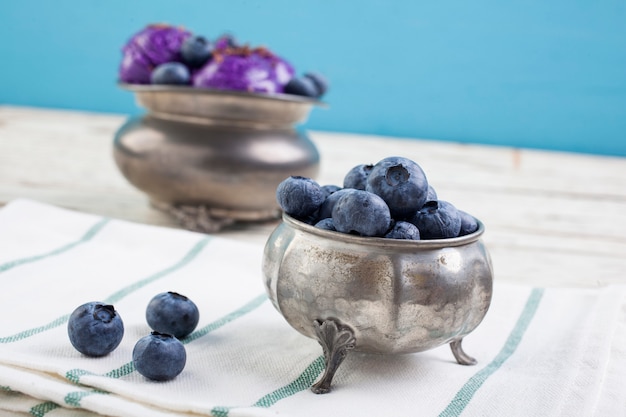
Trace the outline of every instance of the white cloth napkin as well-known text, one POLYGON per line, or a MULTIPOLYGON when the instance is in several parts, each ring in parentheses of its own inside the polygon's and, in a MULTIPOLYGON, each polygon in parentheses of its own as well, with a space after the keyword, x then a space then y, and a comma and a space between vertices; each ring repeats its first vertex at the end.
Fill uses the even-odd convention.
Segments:
POLYGON ((448 416, 626 416, 626 315, 624 286, 595 289, 529 288, 496 282, 492 306, 482 324, 464 340, 465 351, 479 361, 477 366, 458 366, 447 346, 411 355, 372 355, 350 352, 333 380, 333 392, 316 396, 309 388, 324 370, 321 345, 293 330, 266 299, 261 274, 262 245, 247 244, 219 237, 100 218, 26 200, 17 200, 0 209, 0 416, 90 416, 96 414, 127 417, 208 415, 219 416, 384 416, 395 415, 448 416), (182 374, 168 382, 150 382, 135 371, 130 356, 136 341, 151 331, 145 321, 145 306, 155 294, 172 290, 188 296, 199 306, 201 317, 196 331, 185 342, 188 361, 182 374), (125 323, 124 340, 114 352, 102 358, 87 358, 72 348, 67 335, 67 318, 76 306, 89 301, 112 302, 125 323))

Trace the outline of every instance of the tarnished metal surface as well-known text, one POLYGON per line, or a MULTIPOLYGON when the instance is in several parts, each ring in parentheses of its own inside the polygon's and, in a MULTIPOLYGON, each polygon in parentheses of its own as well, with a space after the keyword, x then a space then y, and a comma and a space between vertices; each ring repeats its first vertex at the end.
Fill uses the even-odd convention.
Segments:
POLYGON ((304 131, 295 130, 294 124, 304 121, 315 101, 227 92, 201 91, 188 87, 162 87, 138 86, 130 89, 136 93, 138 101, 149 110, 146 115, 128 120, 116 133, 114 143, 114 158, 120 170, 129 182, 147 194, 156 206, 168 205, 172 207, 199 206, 210 216, 240 220, 258 220, 275 217, 279 211, 275 196, 276 186, 289 175, 316 176, 319 168, 319 154, 315 146, 304 131))
POLYGON ((465 361, 459 340, 476 328, 485 316, 491 301, 493 271, 490 257, 480 238, 484 230, 483 224, 479 222, 479 230, 471 235, 458 238, 423 241, 411 241, 377 238, 365 238, 317 229, 284 215, 283 221, 275 230, 266 243, 263 262, 263 270, 267 292, 274 305, 292 327, 307 336, 317 338, 314 322, 334 321, 352 330, 355 340, 354 350, 378 353, 406 353, 422 351, 455 341, 452 347, 456 357, 462 358, 460 363, 471 364, 471 357, 465 361))
POLYGON ((182 120, 191 121, 203 124, 254 127, 265 128, 283 128, 306 122, 312 105, 325 106, 323 102, 306 97, 283 94, 267 94, 220 90, 182 86, 150 85, 139 85, 121 84, 122 88, 134 92, 138 105, 145 108, 152 114, 157 117, 170 120, 182 120))

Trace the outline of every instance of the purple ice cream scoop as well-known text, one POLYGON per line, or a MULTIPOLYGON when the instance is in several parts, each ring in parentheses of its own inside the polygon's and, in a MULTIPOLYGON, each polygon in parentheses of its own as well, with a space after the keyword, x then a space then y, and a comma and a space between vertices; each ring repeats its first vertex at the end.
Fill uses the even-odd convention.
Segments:
POLYGON ((215 49, 213 59, 193 75, 193 83, 195 87, 263 93, 282 93, 285 86, 294 75, 294 69, 288 62, 264 48, 256 48, 252 49, 247 46, 239 47, 227 47, 218 45, 215 49))
POLYGON ((119 70, 119 78, 121 82, 140 84, 150 84, 150 73, 157 65, 168 62, 181 62, 180 50, 182 43, 187 37, 192 36, 190 32, 184 29, 164 24, 153 24, 148 26, 133 36, 122 49, 123 57, 119 70))

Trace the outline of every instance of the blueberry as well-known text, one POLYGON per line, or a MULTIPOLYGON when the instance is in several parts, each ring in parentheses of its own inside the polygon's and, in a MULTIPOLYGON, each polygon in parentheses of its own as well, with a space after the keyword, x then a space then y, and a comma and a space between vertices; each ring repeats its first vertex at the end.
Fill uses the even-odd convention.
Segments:
POLYGON ((185 296, 174 292, 164 292, 153 297, 146 308, 146 319, 149 326, 155 331, 172 335, 179 339, 183 338, 190 334, 196 327, 199 321, 199 311, 195 303, 185 296))
POLYGON ((326 78, 320 74, 315 72, 311 72, 309 73, 305 73, 303 77, 311 80, 315 86, 317 92, 316 97, 318 98, 322 96, 327 92, 328 88, 328 82, 326 78))
POLYGON ((426 202, 429 201, 433 201, 438 200, 438 196, 434 188, 429 184, 426 198, 426 202))
POLYGON ((374 165, 368 164, 361 164, 354 167, 348 171, 344 178, 343 185, 344 188, 352 188, 360 190, 365 190, 367 178, 373 169, 374 165))
POLYGON ((344 188, 333 193, 326 197, 324 201, 320 207, 318 213, 318 219, 323 220, 323 219, 332 217, 332 211, 336 203, 341 196, 347 192, 353 190, 349 188, 344 188))
POLYGON ((70 316, 68 323, 68 333, 70 341, 76 350, 88 356, 97 357, 106 355, 114 350, 120 343, 123 337, 124 331, 123 321, 112 305, 110 305, 100 302, 90 302, 77 307, 70 316))
POLYGON ((291 176, 281 182, 278 186, 276 192, 276 196, 278 203, 284 212, 297 219, 304 220, 312 216, 318 209, 324 201, 324 194, 319 184, 315 181, 309 178, 298 176, 291 176))
POLYGON ((316 227, 320 229, 332 231, 336 231, 332 218, 324 218, 315 224, 315 228, 316 227))
POLYGON ((357 234, 363 236, 383 236, 389 228, 391 223, 391 218, 389 208, 382 198, 372 193, 365 191, 352 189, 341 196, 333 208, 332 215, 333 222, 338 232, 357 234))
POLYGON ((230 33, 225 33, 218 37, 215 43, 217 49, 237 48, 239 45, 234 35, 230 33))
POLYGON ((341 190, 342 188, 336 185, 322 185, 321 188, 324 194, 324 198, 326 198, 337 191, 341 190))
POLYGON ((375 164, 367 178, 366 186, 366 190, 380 196, 388 205, 392 216, 396 219, 404 219, 412 215, 423 206, 427 199, 428 183, 425 174, 419 165, 409 159, 400 157, 388 157, 375 164))
POLYGON ((410 221, 418 227, 422 239, 433 239, 450 238, 458 236, 461 226, 461 218, 457 209, 451 203, 441 200, 427 202, 415 215, 410 221))
POLYGON ((397 221, 390 230, 390 231, 385 234, 385 238, 395 239, 414 240, 420 240, 420 236, 419 229, 413 224, 409 222, 403 221, 397 221))
POLYGON ((132 354, 132 358, 135 368, 140 374, 149 379, 157 381, 166 381, 174 378, 181 373, 185 366, 186 362, 186 351, 184 345, 172 335, 156 332, 152 332, 151 334, 139 339, 134 348, 132 354))
POLYGON ((151 74, 151 84, 177 85, 186 85, 190 83, 190 73, 188 68, 184 64, 177 62, 170 62, 161 64, 154 68, 151 74))
POLYGON ((312 214, 306 217, 297 219, 305 223, 310 225, 314 225, 319 221, 318 212, 319 211, 317 211, 312 214))
POLYGON ((459 233, 459 236, 462 236, 473 233, 478 229, 478 224, 475 218, 468 213, 462 210, 458 210, 461 220, 461 225, 459 233))
POLYGON ((315 85, 311 79, 304 77, 293 77, 284 87, 284 93, 315 98, 318 97, 318 91, 315 85))
POLYGON ((197 68, 201 67, 212 58, 212 45, 204 36, 192 36, 185 39, 182 44, 180 52, 184 63, 189 67, 193 68, 197 68))

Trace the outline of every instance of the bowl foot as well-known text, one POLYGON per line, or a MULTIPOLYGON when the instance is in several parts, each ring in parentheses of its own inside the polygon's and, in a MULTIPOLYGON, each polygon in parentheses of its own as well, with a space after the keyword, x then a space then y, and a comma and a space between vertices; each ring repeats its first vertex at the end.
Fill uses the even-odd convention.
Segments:
POLYGON ((325 361, 325 368, 324 373, 319 381, 314 384, 310 389, 317 394, 324 394, 330 392, 332 380, 338 367, 344 360, 348 352, 354 348, 356 342, 353 331, 347 326, 343 325, 332 319, 314 320, 314 326, 315 332, 319 342, 323 349, 325 361))
POLYGON ((280 210, 274 209, 251 211, 229 210, 209 207, 202 205, 177 205, 151 200, 151 205, 158 210, 166 213, 171 216, 185 229, 197 232, 206 233, 215 233, 239 221, 265 221, 278 219, 280 216, 280 210))
POLYGON ((462 348, 462 338, 454 340, 450 343, 450 347, 455 358, 458 363, 462 365, 473 365, 477 364, 477 360, 470 356, 465 353, 462 348))

